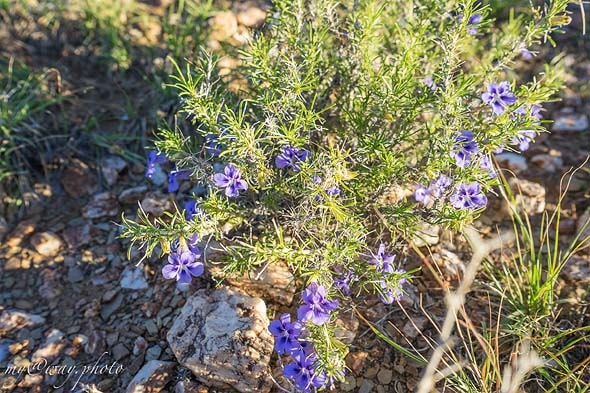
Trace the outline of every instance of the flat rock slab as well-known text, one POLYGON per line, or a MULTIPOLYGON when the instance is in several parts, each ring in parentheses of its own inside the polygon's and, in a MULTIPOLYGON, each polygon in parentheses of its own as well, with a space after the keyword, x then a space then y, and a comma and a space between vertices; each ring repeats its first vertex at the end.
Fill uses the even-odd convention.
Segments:
POLYGON ((179 363, 191 370, 196 377, 206 385, 223 389, 233 388, 240 392, 249 393, 269 392, 272 386, 268 364, 273 350, 273 339, 268 330, 269 322, 265 303, 261 299, 251 297, 240 291, 223 287, 212 290, 203 289, 198 291, 188 299, 180 314, 175 320, 167 336, 168 342, 179 363))
POLYGON ((127 388, 126 393, 156 393, 161 392, 172 377, 172 372, 176 364, 172 362, 167 362, 155 360, 151 360, 146 363, 137 373, 132 380, 127 388))

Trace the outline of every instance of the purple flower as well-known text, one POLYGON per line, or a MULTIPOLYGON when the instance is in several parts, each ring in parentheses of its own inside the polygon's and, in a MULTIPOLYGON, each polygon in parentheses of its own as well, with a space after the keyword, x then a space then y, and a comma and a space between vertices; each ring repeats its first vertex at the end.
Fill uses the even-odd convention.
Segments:
POLYGON ((377 254, 373 254, 369 262, 371 264, 376 266, 376 270, 379 272, 392 273, 394 270, 393 263, 395 259, 395 255, 385 254, 385 244, 380 244, 377 254))
POLYGON ((541 106, 534 104, 531 106, 530 112, 531 116, 536 117, 539 121, 542 117, 541 113, 542 108, 541 106))
POLYGON ((157 164, 166 162, 167 159, 165 154, 163 153, 158 153, 157 151, 153 150, 149 152, 147 162, 147 168, 145 176, 148 178, 152 177, 155 171, 155 165, 157 164))
POLYGON ((192 276, 197 277, 203 274, 204 270, 204 264, 196 260, 202 255, 199 250, 195 248, 190 249, 190 248, 181 246, 173 253, 168 256, 168 264, 163 267, 162 272, 165 279, 175 279, 179 283, 191 283, 192 276))
POLYGON ((436 90, 437 86, 432 77, 433 76, 427 76, 423 81, 425 85, 431 89, 432 91, 436 90))
POLYGON ((198 204, 196 200, 188 200, 184 205, 187 220, 192 221, 196 218, 205 216, 205 212, 202 208, 198 207, 198 204))
POLYGON ((320 388, 325 384, 326 380, 325 374, 316 374, 314 365, 316 358, 314 354, 309 355, 300 350, 299 352, 293 355, 294 362, 287 364, 284 368, 284 374, 286 377, 294 380, 297 389, 305 393, 310 392, 312 387, 320 388))
MULTIPOLYGON (((400 300, 403 294, 402 287, 405 283, 407 281, 405 277, 401 277, 398 282, 396 288, 392 288, 385 280, 379 282, 381 290, 379 293, 379 297, 381 301, 385 304, 390 304, 394 302, 400 300)), ((395 271, 397 273, 404 274, 406 270, 400 269, 395 271)))
POLYGON ((489 104, 493 109, 493 113, 496 115, 501 115, 505 111, 507 107, 515 103, 517 98, 510 90, 512 89, 508 81, 504 81, 497 84, 492 82, 487 85, 487 92, 483 93, 481 97, 484 103, 489 104))
POLYGON ((168 175, 168 192, 172 193, 178 191, 179 187, 178 179, 179 180, 185 180, 189 178, 190 176, 190 171, 188 170, 180 170, 173 169, 168 175))
POLYGON ((532 60, 534 57, 533 53, 529 51, 527 47, 523 44, 520 49, 520 51, 521 55, 524 60, 532 60))
POLYGON ((415 191, 414 193, 414 197, 416 201, 421 203, 425 205, 428 205, 434 200, 433 191, 430 187, 427 188, 422 186, 418 186, 415 191))
POLYGON ((218 173, 213 176, 213 181, 215 185, 221 188, 225 188, 225 194, 229 197, 235 197, 239 196, 240 190, 248 190, 248 184, 241 177, 240 170, 233 165, 229 163, 224 169, 224 173, 218 173))
POLYGON ((430 186, 433 190, 433 194, 435 198, 439 198, 442 194, 452 183, 452 179, 449 177, 443 174, 441 174, 430 186))
POLYGON ((474 35, 476 35, 478 31, 478 28, 474 26, 482 22, 483 18, 481 14, 474 14, 469 17, 469 18, 467 22, 469 34, 474 35))
POLYGON ((204 144, 206 152, 213 157, 218 157, 223 150, 224 150, 226 146, 219 142, 219 135, 214 134, 210 133, 210 134, 205 135, 205 144, 204 144))
POLYGON ((298 339, 304 326, 298 321, 291 322, 291 318, 289 314, 285 313, 277 320, 273 320, 270 324, 268 329, 275 338, 275 349, 278 354, 295 353, 302 349, 301 345, 298 339))
POLYGON ((322 325, 330 320, 330 312, 336 309, 338 305, 338 300, 332 301, 326 299, 326 288, 313 282, 303 291, 302 300, 306 303, 298 308, 298 319, 303 322, 311 321, 317 325, 322 325))
POLYGON ((516 137, 512 138, 512 143, 518 146, 519 150, 523 152, 529 149, 530 143, 534 141, 534 139, 537 135, 535 131, 529 130, 523 130, 519 131, 516 137))
POLYGON ((497 175, 495 171, 491 160, 489 156, 485 155, 481 157, 480 165, 481 169, 488 171, 489 174, 491 178, 495 178, 498 176, 497 175))
POLYGON ((340 190, 337 186, 333 186, 327 189, 326 190, 326 194, 330 196, 336 196, 340 195, 340 190))
POLYGON ((290 167, 294 172, 298 172, 300 169, 300 163, 305 161, 309 158, 310 154, 309 150, 287 146, 282 147, 282 153, 277 156, 275 160, 275 165, 280 169, 287 167, 290 167))
POLYGON ((504 151, 504 147, 503 146, 499 146, 492 152, 495 154, 500 154, 504 151))
POLYGON ((471 163, 471 156, 479 151, 478 143, 474 139, 474 135, 472 131, 466 130, 456 137, 452 155, 455 159, 457 167, 464 168, 471 163))
POLYGON ((442 173, 437 179, 431 182, 429 187, 418 186, 414 194, 415 200, 425 205, 429 205, 433 200, 440 197, 444 192, 452 183, 452 179, 442 173))
POLYGON ((358 276, 349 270, 341 276, 334 278, 334 284, 344 295, 349 296, 350 294, 350 286, 353 282, 358 281, 358 276))
POLYGON ((487 198, 481 191, 481 187, 479 183, 474 182, 469 184, 460 184, 456 189, 455 193, 450 197, 450 201, 452 206, 458 209, 477 209, 486 206, 487 202, 487 198))

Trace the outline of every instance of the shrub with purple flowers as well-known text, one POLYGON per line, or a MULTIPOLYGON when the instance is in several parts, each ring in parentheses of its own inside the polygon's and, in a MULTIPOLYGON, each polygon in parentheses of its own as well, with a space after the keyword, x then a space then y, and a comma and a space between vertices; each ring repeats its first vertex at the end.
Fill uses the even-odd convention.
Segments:
POLYGON ((452 2, 438 0, 405 2, 313 0, 307 2, 275 1, 264 34, 258 34, 241 54, 242 64, 235 77, 245 83, 239 90, 228 88, 228 80, 218 75, 214 58, 204 53, 196 64, 176 68, 172 79, 190 126, 159 130, 153 151, 149 154, 147 176, 152 176, 158 164, 171 166, 168 191, 175 194, 184 181, 200 185, 177 213, 156 220, 140 210, 136 221, 125 218, 123 235, 151 255, 158 247, 170 257, 162 269, 164 277, 186 283, 206 271, 193 235, 206 244, 211 238, 223 244, 225 271, 242 273, 268 263, 286 263, 303 287, 295 321, 286 313, 269 325, 278 355, 290 357, 283 373, 304 393, 344 378, 347 346, 336 338, 333 325, 340 309, 362 293, 375 295, 393 308, 404 293, 404 288, 414 272, 404 270, 404 249, 423 223, 458 229, 473 220, 487 204, 486 194, 498 183, 494 155, 503 150, 526 150, 543 127, 540 117, 541 106, 561 85, 559 67, 548 67, 532 80, 520 80, 507 70, 523 53, 523 48, 534 52, 557 28, 551 19, 563 13, 567 2, 551 2, 541 11, 510 19, 501 27, 493 21, 488 7, 472 0, 452 2), (390 195, 393 188, 409 191, 390 195))

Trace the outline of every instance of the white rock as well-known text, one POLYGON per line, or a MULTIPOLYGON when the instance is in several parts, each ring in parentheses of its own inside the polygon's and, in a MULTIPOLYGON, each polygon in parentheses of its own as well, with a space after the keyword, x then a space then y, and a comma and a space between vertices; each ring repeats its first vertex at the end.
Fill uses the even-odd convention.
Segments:
POLYGON ((135 290, 148 288, 148 284, 144 276, 143 268, 126 268, 121 275, 121 279, 120 284, 122 288, 135 290))
POLYGON ((268 331, 267 307, 261 299, 251 297, 240 291, 222 287, 211 291, 203 289, 198 291, 187 300, 180 314, 175 320, 167 336, 170 347, 180 363, 192 371, 197 378, 206 385, 227 390, 233 388, 240 392, 247 393, 269 392, 272 386, 268 364, 273 350, 273 337, 268 331))
POLYGON ((42 233, 37 233, 32 236, 30 241, 33 246, 38 253, 44 256, 56 256, 59 252, 63 245, 61 238, 57 235, 51 232, 40 232, 42 233))
POLYGON ((65 334, 57 329, 52 329, 48 335, 46 340, 33 354, 31 360, 34 363, 45 361, 50 362, 55 359, 60 355, 66 344, 65 339, 65 334))
POLYGON ((412 240, 417 247, 423 247, 431 245, 436 245, 439 241, 439 237, 440 227, 436 225, 431 225, 426 223, 422 223, 417 229, 417 233, 413 236, 412 240))
POLYGON ((0 315, 0 335, 6 334, 13 331, 19 330, 26 327, 32 327, 40 325, 45 323, 45 319, 41 316, 33 314, 23 311, 13 309, 11 310, 4 310, 0 315))
POLYGON ((525 157, 519 154, 514 153, 510 152, 507 152, 496 155, 496 160, 500 166, 511 170, 515 172, 515 173, 519 173, 527 170, 528 166, 525 157))
POLYGON ((157 393, 163 390, 166 385, 170 380, 172 376, 172 372, 175 366, 175 362, 167 362, 155 360, 150 360, 136 374, 128 386, 126 393, 157 393))

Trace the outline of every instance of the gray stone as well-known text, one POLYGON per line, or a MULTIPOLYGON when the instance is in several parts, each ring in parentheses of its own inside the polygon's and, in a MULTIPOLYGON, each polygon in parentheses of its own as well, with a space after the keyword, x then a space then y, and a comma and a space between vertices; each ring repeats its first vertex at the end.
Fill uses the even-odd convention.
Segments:
POLYGON ((128 267, 122 272, 120 284, 122 288, 135 290, 148 288, 148 284, 144 276, 144 272, 141 267, 133 268, 128 267))
POLYGON ((6 220, 4 217, 0 216, 0 240, 1 242, 8 230, 8 225, 6 220))
POLYGON ((119 173, 123 171, 127 166, 127 164, 125 160, 118 156, 108 156, 103 158, 100 162, 101 170, 103 176, 107 184, 111 186, 115 184, 119 177, 119 173))
POLYGON ((345 376, 345 380, 341 385, 340 387, 342 391, 347 392, 352 392, 356 387, 356 379, 352 374, 351 376, 350 374, 345 376))
POLYGON ((380 384, 387 385, 391 383, 393 379, 393 371, 389 369, 385 368, 381 368, 377 375, 377 378, 380 384))
POLYGON ((104 192, 95 195, 92 199, 82 210, 82 216, 86 218, 93 219, 105 217, 110 217, 119 215, 119 206, 115 195, 109 192, 104 192))
POLYGON ((155 322, 151 319, 148 320, 144 322, 146 323, 144 324, 146 329, 151 336, 155 336, 158 335, 159 331, 159 330, 155 322))
POLYGON ((122 359, 130 354, 130 352, 122 343, 118 343, 120 344, 115 345, 112 349, 113 358, 118 361, 122 359))
POLYGON ((546 204, 545 199, 546 192, 544 187, 540 184, 523 179, 511 178, 508 182, 514 195, 517 206, 521 207, 529 214, 535 214, 542 213, 545 209, 546 204))
POLYGON ((367 379, 364 379, 360 387, 358 392, 361 393, 368 393, 372 392, 374 387, 374 383, 371 381, 367 379))
POLYGON ((134 356, 137 356, 145 352, 148 346, 148 344, 144 337, 140 336, 135 340, 135 341, 132 353, 133 353, 134 356))
POLYGON ((567 113, 556 115, 554 123, 551 131, 558 132, 580 132, 585 130, 589 128, 588 117, 584 114, 567 113))
POLYGON ((524 156, 514 153, 510 152, 507 152, 496 155, 496 159, 498 163, 501 167, 506 168, 516 173, 524 172, 528 169, 528 165, 524 156))
POLYGON ((582 240, 590 236, 590 207, 586 209, 586 210, 578 219, 576 225, 576 230, 580 235, 579 239, 582 240))
POLYGON ((137 202, 141 200, 144 195, 147 191, 147 186, 142 185, 124 190, 120 193, 118 197, 118 201, 123 204, 137 204, 137 202))
POLYGON ((126 393, 156 393, 162 391, 171 379, 175 363, 171 362, 166 362, 155 360, 151 360, 146 363, 137 373, 133 378, 128 386, 126 393))
POLYGON ((144 198, 141 203, 141 207, 145 213, 151 214, 156 217, 162 216, 166 211, 170 211, 173 206, 167 195, 160 192, 151 192, 146 194, 144 198))
POLYGON ((46 319, 39 315, 32 314, 24 311, 13 309, 6 310, 3 310, 0 316, 0 336, 16 331, 20 330, 26 327, 33 327, 44 324, 46 319))
POLYGON ((31 244, 35 249, 38 253, 44 256, 56 256, 59 252, 63 245, 61 238, 55 234, 51 232, 43 232, 34 234, 31 238, 31 244))
POLYGON ((429 321, 426 317, 420 316, 416 316, 411 319, 407 321, 402 329, 402 333, 408 338, 412 339, 416 338, 419 334, 423 333, 424 328, 428 325, 429 321))
POLYGON ((107 321, 111 315, 119 309, 122 304, 124 298, 123 294, 119 293, 118 293, 115 298, 111 301, 103 305, 101 308, 100 314, 103 321, 107 321))
POLYGON ((64 189, 71 197, 78 198, 92 193, 96 191, 98 187, 97 179, 95 175, 85 163, 77 159, 73 159, 66 165, 61 177, 61 182, 64 189))
POLYGON ((156 345, 149 348, 146 353, 146 359, 147 361, 160 359, 159 358, 162 352, 162 348, 160 346, 156 345))
POLYGON ((158 186, 162 186, 167 183, 168 179, 167 175, 158 163, 154 165, 154 170, 153 174, 149 179, 154 185, 158 186))
POLYGON ((200 290, 187 300, 180 314, 175 320, 167 336, 170 347, 179 362, 192 371, 197 378, 206 385, 223 389, 233 388, 244 393, 269 392, 272 386, 268 364, 273 350, 273 339, 269 332, 266 306, 261 299, 251 297, 240 291, 222 287, 212 290, 200 290))
POLYGON ((68 273, 67 277, 69 282, 74 283, 82 281, 84 278, 84 274, 82 270, 77 266, 73 266, 68 269, 68 273))
POLYGON ((553 173, 560 169, 563 165, 563 161, 561 157, 555 156, 548 154, 539 154, 532 157, 530 161, 536 166, 544 171, 549 173, 553 173))
POLYGON ((590 284, 590 259, 578 256, 573 256, 568 260, 563 269, 561 273, 564 278, 571 283, 576 286, 586 286, 590 284))

